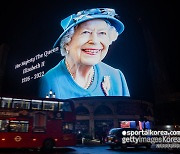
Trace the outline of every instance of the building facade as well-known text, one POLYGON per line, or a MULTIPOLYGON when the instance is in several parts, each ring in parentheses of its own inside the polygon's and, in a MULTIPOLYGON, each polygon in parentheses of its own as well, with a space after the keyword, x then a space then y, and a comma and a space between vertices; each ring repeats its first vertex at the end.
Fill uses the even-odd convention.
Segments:
POLYGON ((77 133, 87 134, 93 137, 93 138, 97 138, 100 134, 107 134, 107 133, 111 128, 116 127, 130 127, 135 128, 133 127, 140 129, 152 127, 152 125, 154 121, 153 111, 153 107, 151 103, 146 101, 140 100, 135 100, 128 97, 121 97, 117 96, 113 97, 109 96, 110 97, 103 97, 97 96, 99 97, 94 97, 73 99, 75 105, 76 115, 76 128, 75 128, 77 133))

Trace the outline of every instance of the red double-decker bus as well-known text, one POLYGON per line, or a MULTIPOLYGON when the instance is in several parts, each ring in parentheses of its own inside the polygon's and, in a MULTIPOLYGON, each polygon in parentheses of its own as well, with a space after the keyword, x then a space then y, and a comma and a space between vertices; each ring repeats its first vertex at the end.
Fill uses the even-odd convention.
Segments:
POLYGON ((41 99, 24 99, 4 97, 0 97, 0 148, 41 148, 45 150, 50 150, 54 147, 74 146, 76 143, 74 127, 75 129, 75 116, 74 105, 71 100, 47 99, 39 100, 41 99))

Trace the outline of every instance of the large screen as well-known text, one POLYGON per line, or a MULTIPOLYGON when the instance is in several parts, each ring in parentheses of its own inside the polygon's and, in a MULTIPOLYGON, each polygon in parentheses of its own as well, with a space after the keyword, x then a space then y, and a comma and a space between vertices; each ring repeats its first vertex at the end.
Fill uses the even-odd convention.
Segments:
MULTIPOLYGON (((157 30, 156 26, 162 25, 162 23, 152 23, 159 18, 156 14, 152 14, 151 10, 154 4, 149 5, 139 2, 104 2, 94 3, 87 1, 86 5, 80 1, 70 1, 54 2, 22 2, 7 4, 3 9, 3 21, 2 43, 7 45, 8 49, 3 51, 8 53, 3 78, 3 85, 1 89, 2 95, 14 96, 45 97, 49 97, 53 96, 59 98, 81 97, 92 96, 121 96, 142 97, 150 100, 154 99, 154 81, 159 74, 156 69, 153 73, 154 68, 159 69, 158 60, 153 57, 159 56, 156 52, 156 47, 154 42, 162 39, 162 37, 154 39, 157 30), (61 46, 59 41, 54 47, 54 44, 61 34, 65 35, 66 29, 70 30, 70 27, 74 27, 74 31, 70 41, 64 45, 66 53, 62 54, 61 46), (124 24, 124 31, 120 34, 114 42, 114 38, 109 39, 110 32, 112 27, 119 31, 122 26, 120 23, 115 23, 115 18, 124 24), (90 10, 93 8, 107 8, 114 9, 115 13, 110 10, 100 10, 101 12, 90 10), (86 19, 94 15, 101 15, 92 20, 86 19), (41 79, 49 81, 46 84, 41 86, 41 79), (68 24, 63 28, 61 21, 66 18, 63 24, 68 24), (72 19, 68 18, 71 14, 75 14, 72 19), (83 12, 78 12, 87 9, 91 11, 83 12), (112 20, 104 17, 111 16, 112 20), (89 40, 82 39, 84 37, 89 40), (46 74, 53 71, 53 73, 46 74)), ((157 8, 156 13, 159 12, 157 8)))

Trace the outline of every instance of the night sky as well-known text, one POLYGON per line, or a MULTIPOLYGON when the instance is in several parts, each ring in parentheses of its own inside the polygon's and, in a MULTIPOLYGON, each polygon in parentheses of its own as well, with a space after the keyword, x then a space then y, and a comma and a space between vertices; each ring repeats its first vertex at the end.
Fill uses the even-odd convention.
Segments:
MULTIPOLYGON (((154 91, 155 87, 153 83, 154 76, 158 74, 162 74, 167 82, 167 88, 169 88, 171 93, 180 91, 179 72, 179 63, 177 38, 177 25, 178 19, 177 4, 177 0, 169 1, 158 1, 148 0, 144 1, 136 0, 112 0, 108 1, 98 0, 99 1, 87 0, 83 1, 79 0, 51 0, 47 1, 19 0, 10 1, 6 0, 4 4, 1 4, 1 20, 0 43, 8 45, 9 49, 3 85, 3 90, 2 94, 6 95, 29 96, 36 96, 37 80, 31 81, 24 84, 20 84, 22 73, 19 71, 14 69, 14 65, 45 51, 51 49, 58 36, 62 33, 62 29, 59 24, 61 20, 73 13, 89 8, 102 7, 114 8, 120 17, 120 20, 125 24, 125 31, 121 34, 116 42, 114 42, 110 48, 108 55, 105 57, 104 62, 116 68, 119 68, 124 74, 126 78, 131 95, 134 98, 143 99, 153 101, 154 99, 154 91), (153 74, 152 60, 151 56, 155 57, 160 66, 157 74, 153 74), (152 53, 150 48, 156 49, 152 53)), ((44 69, 46 71, 58 63, 62 57, 58 54, 53 54, 46 59, 46 65, 44 69)))

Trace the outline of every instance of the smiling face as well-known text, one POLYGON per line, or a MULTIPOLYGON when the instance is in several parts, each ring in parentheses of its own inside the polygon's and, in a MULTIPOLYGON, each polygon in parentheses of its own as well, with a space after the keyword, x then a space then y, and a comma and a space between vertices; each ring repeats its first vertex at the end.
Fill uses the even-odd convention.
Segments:
POLYGON ((100 62, 106 55, 108 51, 109 46, 111 43, 109 36, 109 31, 108 33, 109 28, 107 24, 104 20, 98 19, 93 19, 95 20, 90 20, 83 23, 79 25, 75 28, 75 32, 73 36, 72 35, 72 39, 66 46, 66 50, 70 52, 69 53, 66 58, 70 58, 72 62, 76 64, 92 66, 100 62))

